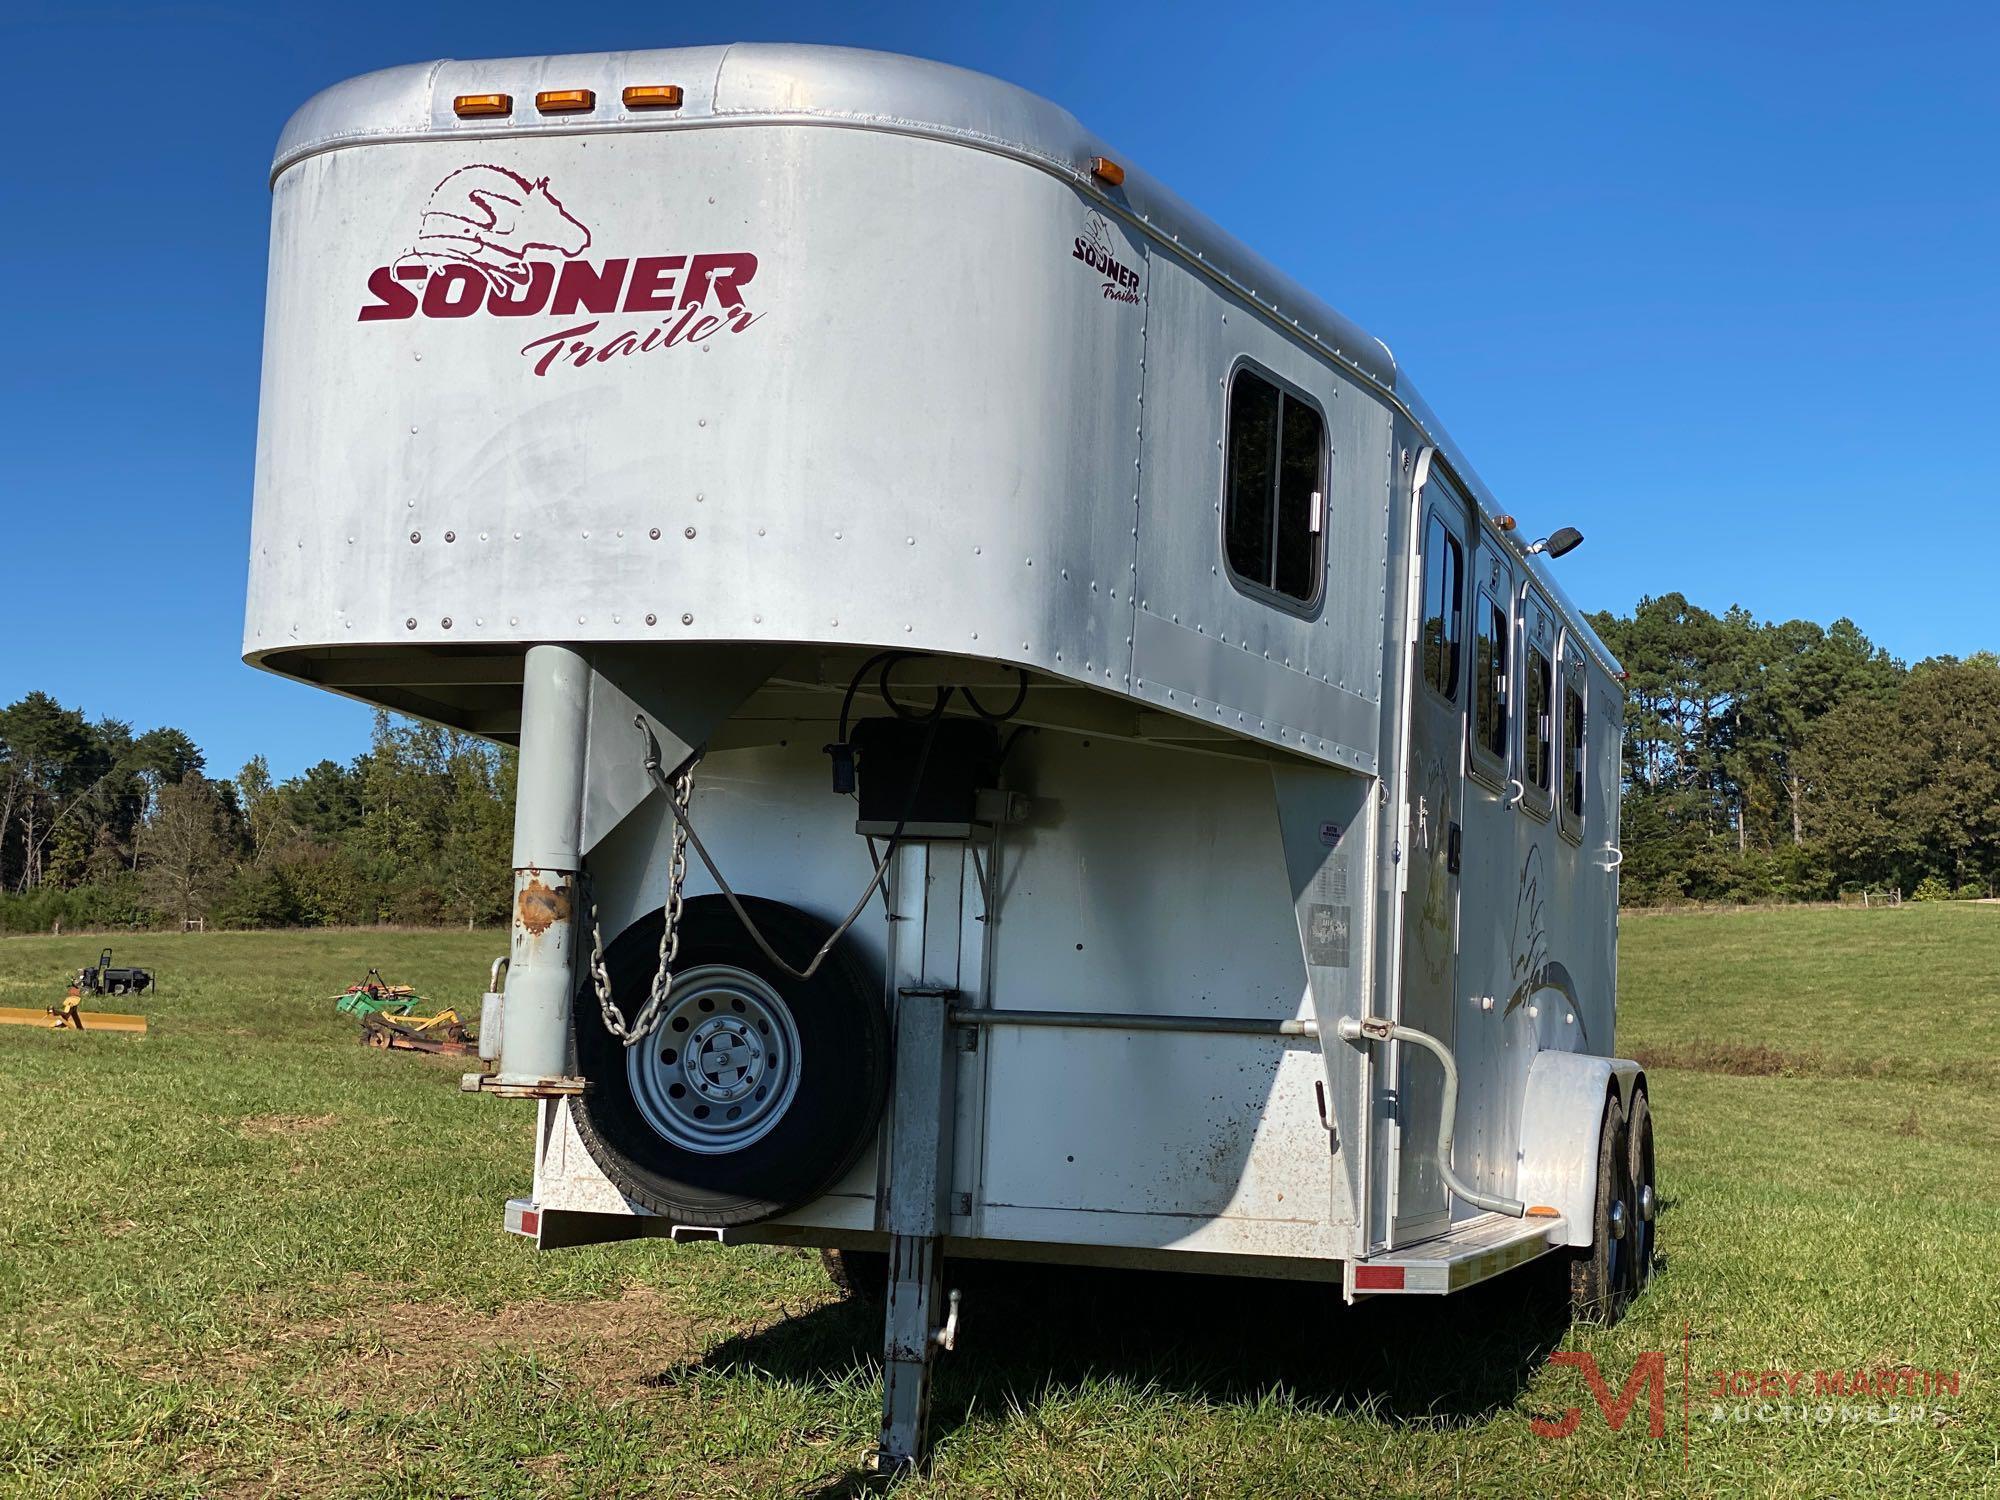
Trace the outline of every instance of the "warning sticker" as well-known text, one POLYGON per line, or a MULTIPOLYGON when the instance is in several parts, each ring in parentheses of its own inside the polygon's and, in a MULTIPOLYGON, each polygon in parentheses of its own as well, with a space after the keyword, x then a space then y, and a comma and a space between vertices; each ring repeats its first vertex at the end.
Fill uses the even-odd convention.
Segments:
POLYGON ((1346 968, 1350 962, 1351 906, 1314 903, 1308 906, 1306 941, 1308 961, 1314 966, 1346 968))

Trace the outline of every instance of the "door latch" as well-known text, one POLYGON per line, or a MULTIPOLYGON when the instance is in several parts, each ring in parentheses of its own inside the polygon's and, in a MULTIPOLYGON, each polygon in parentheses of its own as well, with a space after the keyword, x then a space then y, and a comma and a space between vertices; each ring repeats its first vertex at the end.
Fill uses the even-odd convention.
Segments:
POLYGON ((1456 876, 1460 873, 1462 850, 1462 829, 1459 823, 1453 822, 1448 825, 1447 852, 1447 866, 1449 874, 1456 876))

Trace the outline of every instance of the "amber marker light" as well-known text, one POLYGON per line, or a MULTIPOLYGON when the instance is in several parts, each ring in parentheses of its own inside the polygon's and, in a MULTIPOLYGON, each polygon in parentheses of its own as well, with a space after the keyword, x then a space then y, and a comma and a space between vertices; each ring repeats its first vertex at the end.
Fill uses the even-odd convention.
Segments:
POLYGON ((627 109, 678 108, 683 104, 683 90, 680 85, 663 85, 629 86, 622 91, 622 100, 627 109))
POLYGON ((1096 156, 1091 159, 1090 168, 1092 175, 1109 186, 1117 187, 1125 181, 1125 169, 1112 159, 1102 156, 1096 156))
POLYGON ((555 114, 588 111, 595 107, 595 92, 588 89, 544 90, 537 93, 535 100, 538 111, 544 114, 555 114))
POLYGON ((454 113, 461 118, 472 118, 510 115, 512 110, 512 96, 502 93, 457 95, 453 102, 454 113))

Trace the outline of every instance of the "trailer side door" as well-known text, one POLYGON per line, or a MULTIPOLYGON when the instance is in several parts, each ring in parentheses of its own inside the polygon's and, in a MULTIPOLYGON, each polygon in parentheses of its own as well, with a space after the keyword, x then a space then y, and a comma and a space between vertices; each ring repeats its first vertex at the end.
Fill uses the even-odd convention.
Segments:
MULTIPOLYGON (((1466 647, 1468 539, 1472 536, 1470 505, 1441 472, 1433 467, 1421 493, 1417 529, 1419 594, 1410 664, 1412 687, 1406 698, 1410 717, 1401 854, 1405 868, 1402 910, 1400 1020, 1452 1046, 1454 1037, 1465 754, 1465 700, 1472 686, 1466 647)), ((1449 1222, 1450 1203, 1436 1160, 1443 1076, 1431 1059, 1399 1047, 1393 1084, 1396 1152, 1391 1240, 1403 1244, 1437 1232, 1449 1222)))

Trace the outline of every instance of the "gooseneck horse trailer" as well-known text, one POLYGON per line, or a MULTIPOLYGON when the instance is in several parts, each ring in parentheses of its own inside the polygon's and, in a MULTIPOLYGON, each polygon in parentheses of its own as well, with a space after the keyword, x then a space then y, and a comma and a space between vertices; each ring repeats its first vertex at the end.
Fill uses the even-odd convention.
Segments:
POLYGON ((885 1294, 884 1464, 918 1458, 931 1363, 959 1332, 954 1260, 1032 1260, 1337 1281, 1347 1297, 1447 1293, 1545 1254, 1569 1255, 1578 1309, 1614 1317, 1652 1266, 1652 1132, 1643 1073, 1613 1053, 1622 673, 1553 577, 1551 552, 1498 507, 1385 347, 1204 219, 1052 104, 986 77, 908 58, 815 47, 749 45, 395 67, 332 87, 297 112, 278 146, 245 656, 265 669, 520 747, 510 965, 489 996, 477 1092, 538 1102, 533 1188, 507 1221, 546 1248, 649 1234, 825 1248, 885 1294))

